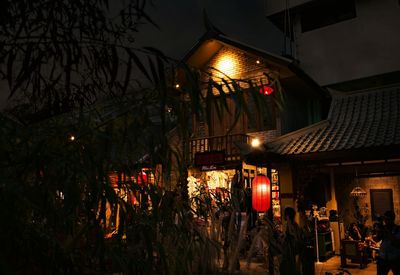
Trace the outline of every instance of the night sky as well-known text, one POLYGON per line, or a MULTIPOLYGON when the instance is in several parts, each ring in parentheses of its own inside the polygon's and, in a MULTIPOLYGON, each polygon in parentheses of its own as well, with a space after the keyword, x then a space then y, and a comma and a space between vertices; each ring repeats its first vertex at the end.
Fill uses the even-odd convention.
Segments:
MULTIPOLYGON (((152 46, 162 51, 169 57, 179 60, 196 44, 198 40, 206 31, 203 18, 203 10, 205 10, 211 22, 221 31, 229 37, 258 48, 278 54, 282 53, 283 38, 282 33, 266 18, 264 10, 264 0, 148 0, 147 8, 147 12, 150 16, 158 25, 159 29, 148 23, 139 27, 139 31, 137 36, 136 47, 147 46, 152 46)), ((0 111, 7 105, 8 93, 3 91, 0 95, 0 111)), ((0 81, 0 90, 5 91, 9 91, 5 81, 0 81)))
POLYGON ((149 25, 142 26, 139 30, 138 44, 145 46, 153 46, 161 50, 167 55, 180 60, 185 54, 198 40, 205 31, 203 20, 203 9, 205 10, 212 23, 221 31, 226 35, 232 38, 248 44, 277 54, 281 53, 283 41, 282 34, 271 22, 266 19, 264 12, 264 0, 259 0, 153 0, 154 7, 148 6, 148 12, 153 20, 160 26, 160 31, 149 25))

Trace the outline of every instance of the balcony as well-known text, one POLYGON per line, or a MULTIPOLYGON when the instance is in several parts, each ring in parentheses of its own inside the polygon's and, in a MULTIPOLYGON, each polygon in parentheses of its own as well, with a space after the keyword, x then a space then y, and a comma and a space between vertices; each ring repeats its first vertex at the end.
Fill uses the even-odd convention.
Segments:
POLYGON ((210 137, 200 138, 191 139, 189 146, 190 161, 193 165, 194 162, 195 154, 198 153, 214 151, 225 151, 225 162, 230 162, 239 161, 241 157, 239 147, 235 144, 245 143, 250 145, 250 136, 243 134, 233 134, 235 135, 214 136, 210 137))

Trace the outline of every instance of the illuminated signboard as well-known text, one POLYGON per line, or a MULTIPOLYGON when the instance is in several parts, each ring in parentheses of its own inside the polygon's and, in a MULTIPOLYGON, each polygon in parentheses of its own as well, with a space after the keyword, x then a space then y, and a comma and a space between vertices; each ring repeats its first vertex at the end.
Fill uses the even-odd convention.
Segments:
POLYGON ((195 156, 195 165, 198 166, 212 166, 223 165, 225 162, 225 152, 223 151, 209 151, 211 152, 206 152, 196 153, 195 156))

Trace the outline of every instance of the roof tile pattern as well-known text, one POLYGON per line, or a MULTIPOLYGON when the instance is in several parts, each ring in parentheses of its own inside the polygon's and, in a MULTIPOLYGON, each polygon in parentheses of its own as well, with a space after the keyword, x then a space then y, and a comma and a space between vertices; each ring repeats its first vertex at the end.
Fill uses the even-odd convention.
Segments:
POLYGON ((273 152, 284 155, 345 150, 377 146, 400 145, 400 86, 395 87, 383 88, 371 91, 366 91, 348 94, 333 95, 331 107, 327 120, 310 126, 281 137, 268 145, 273 152))

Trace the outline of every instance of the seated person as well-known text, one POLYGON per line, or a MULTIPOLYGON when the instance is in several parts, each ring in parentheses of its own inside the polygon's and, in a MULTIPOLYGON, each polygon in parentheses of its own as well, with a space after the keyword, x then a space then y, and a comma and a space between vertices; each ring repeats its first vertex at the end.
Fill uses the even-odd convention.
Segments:
POLYGON ((376 241, 378 237, 377 238, 378 231, 379 233, 379 228, 380 224, 378 223, 374 223, 372 227, 372 230, 368 232, 367 236, 365 237, 365 241, 366 241, 370 248, 375 249, 379 249, 380 243, 379 241, 376 241))
POLYGON ((358 227, 356 223, 351 223, 348 230, 347 234, 347 238, 350 240, 363 241, 363 238, 359 228, 358 227))
POLYGON ((368 231, 367 236, 366 234, 365 240, 368 250, 367 249, 369 257, 374 261, 376 260, 380 245, 380 241, 376 241, 377 237, 378 227, 378 223, 375 223, 372 227, 372 229, 368 231))

